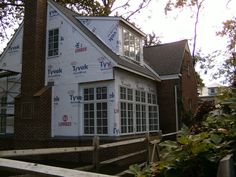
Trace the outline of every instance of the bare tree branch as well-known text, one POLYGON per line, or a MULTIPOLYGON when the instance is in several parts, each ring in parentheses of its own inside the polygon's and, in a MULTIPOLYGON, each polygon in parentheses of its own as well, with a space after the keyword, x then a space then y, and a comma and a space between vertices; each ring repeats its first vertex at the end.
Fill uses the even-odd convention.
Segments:
POLYGON ((152 0, 148 0, 148 1, 145 5, 145 1, 142 2, 139 6, 139 8, 134 11, 127 17, 126 16, 126 20, 129 20, 130 17, 134 15, 134 14, 138 12, 144 8, 148 6, 151 1, 152 0))
POLYGON ((8 35, 7 37, 6 29, 2 20, 2 17, 0 20, 1 21, 1 25, 0 26, 4 27, 3 28, 4 34, 7 40, 9 40, 8 35))
MULTIPOLYGON (((192 57, 196 56, 195 55, 196 46, 197 40, 197 30, 199 19, 199 15, 202 5, 205 0, 202 0, 199 4, 197 0, 196 4, 197 6, 197 10, 196 17, 194 27, 194 40, 193 44, 192 57)), ((195 63, 194 64, 195 66, 195 63)))
POLYGON ((119 6, 111 10, 113 11, 110 12, 113 12, 117 10, 117 9, 124 8, 129 5, 130 0, 129 0, 124 4, 119 6))
POLYGON ((10 3, 1 2, 0 4, 0 8, 2 8, 8 6, 22 7, 24 7, 24 4, 10 3))

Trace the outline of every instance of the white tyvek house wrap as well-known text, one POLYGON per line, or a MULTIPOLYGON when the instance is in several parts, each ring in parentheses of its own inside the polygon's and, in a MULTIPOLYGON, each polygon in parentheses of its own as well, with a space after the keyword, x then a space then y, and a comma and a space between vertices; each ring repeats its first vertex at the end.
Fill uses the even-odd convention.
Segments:
POLYGON ((47 28, 48 30, 52 29, 59 28, 59 55, 54 57, 48 58, 47 56, 46 75, 46 82, 54 82, 54 85, 66 84, 69 83, 79 83, 95 81, 113 79, 113 69, 114 63, 109 59, 101 52, 90 42, 82 35, 79 30, 74 27, 65 19, 59 14, 49 6, 48 11, 48 17, 47 28))
POLYGON ((67 85, 54 86, 52 90, 53 90, 53 94, 52 101, 53 102, 52 107, 52 136, 78 136, 79 128, 79 106, 80 98, 78 94, 78 84, 65 84, 67 85))
MULTIPOLYGON (((7 117, 6 118, 6 134, 13 134, 14 132, 14 117, 9 115, 14 115, 14 99, 20 92, 20 81, 21 75, 16 75, 18 76, 15 76, 0 78, 0 100, 2 99, 1 98, 6 96, 7 98, 7 104, 3 106, 0 107, 0 111, 5 109, 7 117)), ((22 62, 22 50, 23 46, 22 42, 23 32, 23 25, 21 25, 9 43, 7 47, 4 51, 0 59, 0 69, 13 71, 22 73, 21 72, 22 62)))
POLYGON ((22 56, 23 40, 23 25, 21 25, 13 38, 8 45, 8 46, 4 52, 3 53, 0 59, 0 69, 10 70, 13 71, 17 72, 21 72, 22 56))
POLYGON ((81 19, 78 17, 83 24, 91 31, 97 36, 110 48, 117 54, 121 54, 122 47, 121 42, 121 41, 119 38, 119 31, 121 31, 119 25, 119 21, 117 20, 110 19, 106 20, 92 19, 81 19))
POLYGON ((115 111, 115 100, 117 97, 115 94, 114 81, 104 81, 99 83, 79 84, 69 84, 57 86, 53 86, 52 115, 52 136, 80 136, 84 135, 83 128, 83 123, 84 125, 83 119, 84 115, 83 114, 83 103, 84 105, 83 96, 83 89, 86 88, 92 88, 90 87, 96 88, 97 86, 102 87, 107 87, 108 91, 108 96, 107 100, 108 112, 107 111, 108 119, 108 136, 112 136, 119 135, 114 132, 114 127, 115 121, 114 117, 115 111))
POLYGON ((108 86, 108 129, 109 135, 112 135, 113 127, 110 126, 114 124, 114 98, 115 100, 114 91, 114 82, 110 81, 105 81, 113 79, 113 69, 114 63, 109 59, 81 34, 79 30, 71 25, 66 19, 49 6, 48 10, 47 31, 51 29, 59 28, 59 55, 48 59, 46 51, 46 84, 49 82, 55 82, 52 91, 53 98, 52 99, 52 137, 57 136, 79 136, 83 135, 83 88, 89 86, 108 86))

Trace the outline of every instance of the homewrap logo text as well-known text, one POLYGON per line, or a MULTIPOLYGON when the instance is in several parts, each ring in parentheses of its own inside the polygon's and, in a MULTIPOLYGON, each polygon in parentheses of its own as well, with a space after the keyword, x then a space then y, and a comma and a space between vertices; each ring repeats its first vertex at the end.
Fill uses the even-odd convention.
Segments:
POLYGON ((60 100, 59 96, 55 96, 54 99, 54 105, 58 105, 60 101, 60 100))
POLYGON ((82 96, 75 95, 75 91, 73 90, 69 90, 68 92, 70 100, 71 105, 72 104, 76 103, 80 103, 81 97, 82 96))
POLYGON ((51 77, 60 77, 63 72, 61 68, 60 67, 55 69, 51 69, 54 67, 50 66, 48 68, 48 76, 51 77))
POLYGON ((62 121, 58 123, 59 127, 65 126, 68 127, 66 126, 71 126, 72 125, 70 121, 69 122, 69 118, 68 115, 63 115, 62 117, 62 121))
POLYGON ((8 50, 9 53, 16 52, 20 49, 20 46, 18 45, 14 46, 10 46, 8 50))
POLYGON ((52 9, 51 10, 49 13, 49 16, 52 17, 59 15, 58 14, 58 12, 56 10, 52 9))
POLYGON ((108 35, 108 39, 110 42, 114 40, 114 39, 117 34, 118 28, 118 24, 114 24, 116 25, 113 25, 108 35))
POLYGON ((73 62, 71 63, 72 67, 73 74, 79 74, 86 73, 87 69, 88 71, 88 66, 89 65, 85 64, 78 66, 76 66, 77 62, 73 62))
POLYGON ((103 70, 107 70, 112 69, 113 65, 112 66, 111 60, 110 62, 107 58, 103 56, 103 57, 98 58, 98 60, 100 64, 100 69, 103 70))
POLYGON ((79 42, 77 42, 75 46, 75 53, 83 52, 87 51, 87 47, 83 47, 85 46, 81 43, 79 42))

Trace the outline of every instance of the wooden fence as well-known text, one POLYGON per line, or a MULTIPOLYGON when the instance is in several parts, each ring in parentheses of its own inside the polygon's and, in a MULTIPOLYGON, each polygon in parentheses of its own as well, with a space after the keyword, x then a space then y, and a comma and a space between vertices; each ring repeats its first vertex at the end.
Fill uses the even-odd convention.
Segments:
POLYGON ((87 172, 76 170, 63 168, 45 165, 38 164, 34 163, 24 162, 15 160, 11 160, 2 158, 0 158, 0 168, 5 169, 9 169, 10 171, 19 172, 24 172, 28 174, 37 175, 41 175, 67 177, 110 177, 110 175, 101 174, 95 173, 87 172))
MULTIPOLYGON (((22 167, 22 171, 24 171, 42 174, 53 175, 60 171, 65 171, 62 169, 56 170, 53 167, 52 170, 41 171, 39 170, 46 168, 52 169, 50 166, 45 167, 45 165, 41 165, 37 164, 37 168, 30 163, 22 165, 19 169, 17 164, 27 163, 25 162, 7 160, 9 159, 2 159, 4 158, 26 156, 51 154, 72 153, 76 153, 89 151, 93 153, 93 163, 94 164, 78 168, 77 169, 87 170, 93 168, 99 171, 100 165, 105 165, 129 158, 146 153, 146 162, 154 161, 155 157, 159 159, 159 150, 157 144, 161 141, 156 139, 151 141, 148 133, 145 137, 136 139, 132 139, 116 142, 104 144, 100 144, 99 137, 94 137, 92 146, 78 147, 53 148, 34 149, 12 150, 0 151, 0 167, 11 169, 16 169, 19 171, 22 167), (138 151, 123 155, 117 157, 102 161, 100 161, 99 156, 99 152, 104 149, 112 148, 127 145, 135 144, 136 143, 141 143, 146 144, 143 150, 138 151), (152 152, 150 152, 150 145, 154 146, 152 152), (54 169, 56 173, 46 173, 46 171, 52 172, 54 169), (24 165, 31 168, 23 168, 24 165), (7 164, 10 166, 6 167, 6 165, 7 164), (8 163, 4 163, 7 161, 8 163)), ((66 169, 66 173, 71 169, 66 169)))

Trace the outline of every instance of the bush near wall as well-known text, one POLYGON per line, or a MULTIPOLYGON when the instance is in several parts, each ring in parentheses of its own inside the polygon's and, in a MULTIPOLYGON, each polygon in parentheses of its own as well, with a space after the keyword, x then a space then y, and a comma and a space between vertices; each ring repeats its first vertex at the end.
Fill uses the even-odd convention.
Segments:
POLYGON ((130 166, 130 172, 136 176, 141 177, 147 176, 170 177, 180 177, 184 176, 193 177, 216 177, 217 170, 219 162, 223 157, 229 154, 234 154, 234 158, 236 154, 236 88, 231 88, 225 96, 221 95, 218 101, 218 106, 221 108, 225 108, 226 105, 230 110, 225 113, 222 110, 220 115, 215 115, 211 114, 203 121, 194 125, 190 128, 184 127, 177 137, 176 141, 165 141, 160 144, 160 154, 161 160, 157 162, 149 164, 144 168, 140 168, 136 165, 130 166))

